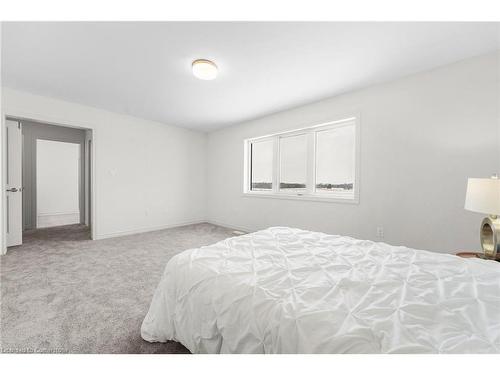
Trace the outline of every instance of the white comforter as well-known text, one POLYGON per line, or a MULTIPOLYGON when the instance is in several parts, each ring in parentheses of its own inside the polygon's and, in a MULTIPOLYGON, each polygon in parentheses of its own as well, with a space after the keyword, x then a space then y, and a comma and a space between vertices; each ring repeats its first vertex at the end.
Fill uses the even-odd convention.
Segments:
POLYGON ((441 254, 344 237, 282 227, 275 227, 254 233, 225 240, 210 246, 186 251, 172 258, 167 265, 141 329, 142 337, 151 342, 173 340, 180 342, 194 353, 500 353, 500 263, 477 259, 464 259, 453 255, 441 254))

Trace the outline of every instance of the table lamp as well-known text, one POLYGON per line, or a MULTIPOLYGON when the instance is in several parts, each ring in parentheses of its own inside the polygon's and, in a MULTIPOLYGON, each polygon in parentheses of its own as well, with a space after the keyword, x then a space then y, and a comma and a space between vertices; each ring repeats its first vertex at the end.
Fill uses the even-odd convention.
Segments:
POLYGON ((496 175, 489 178, 469 178, 468 180, 466 197, 465 202, 465 210, 487 214, 489 215, 482 221, 480 229, 480 239, 485 258, 495 259, 500 252, 500 218, 497 216, 500 215, 500 181, 496 175))

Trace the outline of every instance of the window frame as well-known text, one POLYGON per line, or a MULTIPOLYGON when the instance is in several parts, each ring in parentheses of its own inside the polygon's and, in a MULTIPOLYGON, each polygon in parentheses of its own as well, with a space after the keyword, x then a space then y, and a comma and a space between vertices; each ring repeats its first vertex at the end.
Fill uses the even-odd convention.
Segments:
POLYGON ((319 124, 307 127, 276 133, 259 137, 250 138, 244 140, 244 178, 243 195, 247 197, 274 198, 282 199, 303 200, 359 204, 360 178, 360 126, 359 115, 350 115, 334 121, 319 124), (336 129, 350 125, 354 126, 355 137, 354 164, 354 182, 353 193, 337 192, 321 192, 316 190, 316 180, 317 170, 316 159, 317 133, 322 131, 336 129), (292 136, 302 135, 306 134, 307 150, 307 156, 306 189, 302 192, 293 192, 280 190, 281 164, 280 139, 292 136), (273 140, 273 152, 272 189, 265 191, 257 191, 251 189, 251 152, 253 143, 273 140))

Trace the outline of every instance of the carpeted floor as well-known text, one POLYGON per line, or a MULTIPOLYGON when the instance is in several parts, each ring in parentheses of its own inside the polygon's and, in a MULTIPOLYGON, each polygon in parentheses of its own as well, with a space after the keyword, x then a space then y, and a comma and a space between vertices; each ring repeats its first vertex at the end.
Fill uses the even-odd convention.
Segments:
POLYGON ((38 230, 25 233, 23 245, 11 248, 6 255, 0 257, 1 267, 1 324, 0 339, 2 352, 93 353, 188 353, 187 349, 175 342, 151 344, 143 340, 140 335, 140 326, 149 306, 154 291, 159 281, 165 265, 172 256, 186 249, 211 244, 234 235, 231 230, 209 224, 198 224, 154 232, 96 241, 90 241, 86 226, 76 225, 38 230))

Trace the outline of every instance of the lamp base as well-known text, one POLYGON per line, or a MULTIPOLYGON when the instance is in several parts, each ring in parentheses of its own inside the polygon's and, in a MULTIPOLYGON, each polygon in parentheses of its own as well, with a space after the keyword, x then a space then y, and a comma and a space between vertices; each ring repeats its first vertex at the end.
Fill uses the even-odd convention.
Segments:
POLYGON ((484 219, 481 224, 480 233, 480 237, 482 249, 483 249, 485 258, 490 259, 495 259, 500 252, 500 219, 497 217, 491 217, 491 216, 484 219))

